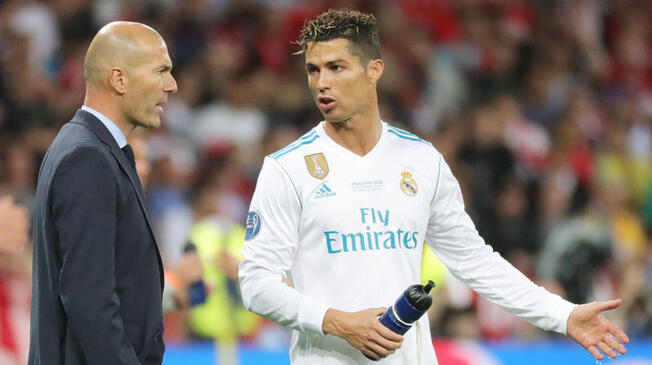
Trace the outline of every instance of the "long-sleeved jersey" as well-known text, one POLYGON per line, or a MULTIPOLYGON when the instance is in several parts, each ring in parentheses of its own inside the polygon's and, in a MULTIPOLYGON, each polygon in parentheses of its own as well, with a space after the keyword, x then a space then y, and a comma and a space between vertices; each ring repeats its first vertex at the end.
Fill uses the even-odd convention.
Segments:
MULTIPOLYGON (((292 364, 351 364, 372 363, 343 339, 322 333, 322 322, 328 307, 345 311, 357 311, 373 307, 388 307, 408 286, 419 282, 423 244, 428 243, 453 274, 477 292, 511 312, 542 328, 565 333, 567 319, 574 305, 534 284, 485 244, 465 211, 459 185, 439 152, 429 143, 412 134, 383 123, 382 135, 376 145, 366 156, 360 156, 337 144, 325 133, 322 122, 295 142, 265 158, 247 218, 246 240, 239 274, 243 299, 247 308, 294 330, 290 353, 292 364), (293 284, 291 288, 281 281, 286 275, 293 284)), ((376 364, 437 364, 426 315, 406 335, 401 349, 376 364)))

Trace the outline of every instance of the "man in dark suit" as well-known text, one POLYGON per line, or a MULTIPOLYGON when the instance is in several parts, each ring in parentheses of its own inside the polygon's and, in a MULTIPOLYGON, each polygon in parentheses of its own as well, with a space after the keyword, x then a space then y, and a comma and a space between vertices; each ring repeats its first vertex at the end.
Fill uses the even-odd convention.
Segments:
POLYGON ((91 42, 84 63, 84 71, 87 87, 84 105, 62 129, 48 150, 40 170, 37 188, 36 209, 33 219, 34 253, 32 314, 29 365, 112 365, 161 364, 164 350, 161 299, 163 284, 163 268, 146 209, 141 185, 135 169, 131 147, 126 144, 126 137, 137 127, 158 127, 168 94, 176 91, 176 83, 170 72, 172 66, 165 42, 155 30, 142 24, 116 21, 103 27, 91 42))

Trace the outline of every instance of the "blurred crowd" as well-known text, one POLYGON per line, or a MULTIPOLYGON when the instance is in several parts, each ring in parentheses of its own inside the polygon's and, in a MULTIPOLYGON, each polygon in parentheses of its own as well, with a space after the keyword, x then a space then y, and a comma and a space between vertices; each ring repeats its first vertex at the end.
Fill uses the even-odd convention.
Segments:
MULTIPOLYGON (((311 0, 0 0, 0 197, 9 196, 18 204, 31 209, 40 160, 58 130, 84 101, 83 60, 89 41, 101 25, 116 19, 144 22, 158 30, 168 43, 179 91, 168 100, 162 128, 136 133, 130 141, 137 153, 139 173, 145 184, 164 262, 169 268, 181 261, 191 246, 202 258, 208 298, 202 303, 168 315, 166 335, 171 341, 211 337, 226 345, 243 340, 269 347, 286 346, 288 332, 243 310, 238 296, 237 273, 244 221, 262 159, 300 136, 322 119, 307 89, 303 58, 292 54, 300 49, 293 43, 305 20, 329 8, 348 7, 376 14, 386 69, 378 87, 383 120, 421 135, 443 153, 461 184, 467 206, 481 235, 502 255, 536 282, 576 303, 622 297, 625 305, 612 316, 632 337, 652 335, 652 2, 629 0, 311 0)), ((462 287, 430 254, 424 260, 424 278, 437 278, 439 287, 431 315, 433 335, 490 339, 537 338, 549 335, 523 324, 462 287)), ((28 326, 31 252, 29 246, 0 253, 0 363, 24 363, 28 326)))

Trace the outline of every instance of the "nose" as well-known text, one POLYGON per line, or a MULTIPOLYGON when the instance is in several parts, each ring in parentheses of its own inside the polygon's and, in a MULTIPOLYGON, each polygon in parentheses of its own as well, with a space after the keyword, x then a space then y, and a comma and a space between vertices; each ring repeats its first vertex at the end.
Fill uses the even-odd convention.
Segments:
POLYGON ((171 74, 167 74, 170 76, 164 86, 164 91, 168 93, 176 93, 177 91, 177 83, 173 76, 171 74))
POLYGON ((330 77, 327 72, 321 72, 317 81, 317 85, 320 91, 323 91, 331 88, 331 81, 330 77))

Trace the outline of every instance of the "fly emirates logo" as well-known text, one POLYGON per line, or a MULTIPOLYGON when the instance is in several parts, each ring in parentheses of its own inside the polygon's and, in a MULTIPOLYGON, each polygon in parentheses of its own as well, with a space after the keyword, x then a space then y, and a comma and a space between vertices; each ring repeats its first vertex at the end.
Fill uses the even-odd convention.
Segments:
POLYGON ((328 231, 324 232, 326 247, 329 254, 339 254, 349 252, 369 251, 378 250, 411 249, 416 249, 418 242, 418 232, 414 232, 400 228, 396 229, 390 229, 390 210, 383 210, 372 208, 359 208, 361 222, 364 230, 360 232, 350 232, 328 231))

